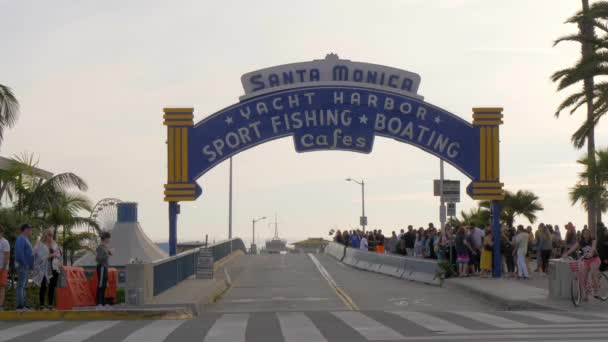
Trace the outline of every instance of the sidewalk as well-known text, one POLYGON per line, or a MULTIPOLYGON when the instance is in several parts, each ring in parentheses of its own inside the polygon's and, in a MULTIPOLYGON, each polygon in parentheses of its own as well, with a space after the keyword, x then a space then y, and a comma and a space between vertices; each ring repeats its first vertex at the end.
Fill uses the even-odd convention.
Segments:
POLYGON ((99 310, 94 307, 81 307, 66 311, 31 311, 27 312, 7 311, 0 312, 0 321, 19 320, 149 320, 190 319, 201 313, 206 305, 212 303, 231 286, 230 276, 223 270, 243 255, 243 251, 238 251, 214 263, 214 279, 198 279, 192 278, 184 281, 153 298, 150 303, 142 305, 131 305, 123 304, 115 305, 107 309, 99 310))
POLYGON ((580 307, 574 307, 570 300, 553 299, 549 297, 548 284, 548 277, 535 273, 530 280, 519 280, 512 278, 485 278, 475 277, 446 279, 444 283, 445 287, 464 291, 480 297, 507 310, 527 309, 546 310, 578 311, 579 312, 608 311, 608 302, 603 302, 593 299, 588 302, 582 303, 580 307))

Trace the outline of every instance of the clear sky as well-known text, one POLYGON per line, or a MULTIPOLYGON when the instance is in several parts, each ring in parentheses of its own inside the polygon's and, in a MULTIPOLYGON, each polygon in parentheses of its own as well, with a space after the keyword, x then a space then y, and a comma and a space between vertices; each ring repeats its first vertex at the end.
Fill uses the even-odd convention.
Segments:
MULTIPOLYGON (((562 225, 568 221, 583 225, 586 217, 580 206, 571 207, 567 194, 579 170, 575 161, 583 152, 571 148, 570 135, 580 123, 585 113, 554 119, 553 111, 566 94, 557 94, 549 77, 554 70, 571 65, 578 57, 578 45, 566 44, 553 48, 552 40, 576 28, 562 23, 578 9, 579 1, 553 0, 530 0, 272 1, 64 1, 0 0, 0 82, 13 88, 20 101, 22 113, 18 125, 7 133, 0 154, 8 156, 26 151, 40 156, 40 166, 53 172, 75 172, 90 183, 89 196, 94 202, 108 196, 139 202, 140 222, 153 241, 165 241, 168 235, 167 204, 162 201, 166 172, 166 127, 162 125, 162 108, 169 106, 195 107, 195 121, 236 102, 243 91, 239 77, 246 72, 274 65, 319 59, 331 51, 346 59, 387 65, 415 72, 422 76, 419 92, 427 101, 471 121, 471 107, 504 106, 505 123, 501 128, 502 180, 508 190, 528 189, 538 194, 545 209, 538 217, 545 222, 562 225)), ((279 215, 280 235, 291 240, 311 236, 326 236, 330 227, 356 227, 360 213, 360 188, 344 181, 347 176, 366 180, 368 226, 389 231, 411 224, 416 226, 438 221, 438 199, 432 196, 432 180, 439 175, 439 160, 409 145, 378 137, 370 155, 341 152, 295 153, 291 139, 278 140, 239 154, 234 160, 234 235, 250 241, 252 217, 279 215)), ((205 193, 195 202, 182 204, 178 235, 179 240, 222 239, 227 236, 228 168, 225 162, 198 180, 205 193)), ((597 146, 607 146, 607 127, 605 123, 597 129, 597 146)), ((462 192, 469 180, 449 166, 445 178, 462 180, 462 192)), ((257 224, 259 238, 272 237, 272 229, 264 222, 257 224)), ((465 196, 457 209, 468 209, 476 204, 465 196)))

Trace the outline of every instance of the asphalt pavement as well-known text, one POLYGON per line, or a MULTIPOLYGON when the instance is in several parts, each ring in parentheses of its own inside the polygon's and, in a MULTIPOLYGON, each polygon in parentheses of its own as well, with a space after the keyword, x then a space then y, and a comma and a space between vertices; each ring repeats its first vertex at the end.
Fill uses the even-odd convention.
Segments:
POLYGON ((605 341, 608 334, 608 313, 589 315, 543 311, 446 311, 426 312, 402 310, 387 311, 334 311, 226 313, 205 313, 194 320, 57 322, 53 321, 25 322, 0 322, 0 342, 11 341, 38 342, 75 342, 79 341, 98 342, 159 342, 163 341, 244 342, 355 342, 378 341, 536 341, 605 341))
POLYGON ((608 334, 608 312, 526 311, 502 311, 476 298, 465 295, 456 290, 420 284, 354 269, 343 265, 324 255, 264 255, 243 257, 230 268, 234 286, 197 318, 190 320, 124 321, 80 321, 0 322, 0 341, 55 342, 99 341, 124 342, 198 341, 209 342, 308 342, 419 341, 536 341, 605 341, 608 334))

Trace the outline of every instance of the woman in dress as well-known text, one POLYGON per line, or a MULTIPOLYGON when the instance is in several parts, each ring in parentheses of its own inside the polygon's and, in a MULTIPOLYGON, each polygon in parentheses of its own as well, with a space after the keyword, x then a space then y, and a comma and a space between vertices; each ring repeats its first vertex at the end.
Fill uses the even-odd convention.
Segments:
POLYGON ((480 274, 481 277, 489 277, 492 272, 492 267, 493 245, 493 239, 492 230, 486 227, 485 234, 483 239, 481 255, 480 268, 481 271, 480 274))

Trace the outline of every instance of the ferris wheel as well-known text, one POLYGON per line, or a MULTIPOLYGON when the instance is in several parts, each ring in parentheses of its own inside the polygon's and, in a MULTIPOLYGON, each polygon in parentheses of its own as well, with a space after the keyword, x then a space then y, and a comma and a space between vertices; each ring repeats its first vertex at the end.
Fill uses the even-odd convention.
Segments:
MULTIPOLYGON (((95 204, 91 213, 90 219, 96 221, 99 227, 102 232, 107 231, 111 231, 117 221, 117 204, 123 202, 119 199, 115 198, 104 198, 95 204)), ((89 228, 89 232, 97 235, 97 231, 93 227, 89 228)))

